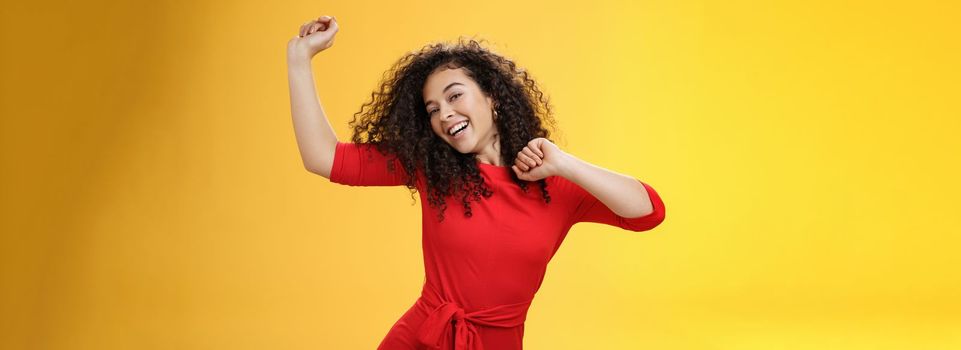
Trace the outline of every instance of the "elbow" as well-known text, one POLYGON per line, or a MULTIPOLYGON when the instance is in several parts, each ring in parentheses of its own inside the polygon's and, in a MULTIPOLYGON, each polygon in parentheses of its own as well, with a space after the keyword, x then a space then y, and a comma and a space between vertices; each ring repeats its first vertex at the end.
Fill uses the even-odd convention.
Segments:
POLYGON ((327 150, 319 153, 312 152, 302 153, 302 163, 304 167, 308 172, 322 176, 329 179, 333 171, 333 167, 335 164, 337 144, 335 140, 335 144, 327 150))
POLYGON ((664 203, 657 192, 647 184, 641 182, 646 190, 647 196, 647 200, 644 204, 641 217, 629 220, 631 224, 631 230, 636 231, 645 231, 650 230, 660 225, 665 219, 666 210, 664 203))
POLYGON ((331 171, 330 167, 317 166, 317 165, 305 162, 304 167, 308 172, 322 176, 329 179, 330 177, 330 171, 331 171))
POLYGON ((654 206, 645 210, 643 215, 635 218, 623 218, 622 226, 631 231, 639 232, 651 230, 661 224, 665 219, 665 209, 661 201, 654 206))

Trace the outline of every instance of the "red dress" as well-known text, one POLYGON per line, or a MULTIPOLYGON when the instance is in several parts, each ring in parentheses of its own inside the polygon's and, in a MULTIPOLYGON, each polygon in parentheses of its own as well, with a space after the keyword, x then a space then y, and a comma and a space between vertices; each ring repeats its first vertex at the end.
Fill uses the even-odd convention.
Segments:
MULTIPOLYGON (((633 231, 651 230, 665 219, 665 207, 658 194, 644 182, 655 212, 639 218, 625 218, 617 215, 587 191, 563 177, 553 176, 546 179, 551 202, 545 203, 538 185, 532 182, 526 193, 511 180, 511 168, 479 163, 481 175, 494 193, 491 197, 471 202, 472 218, 465 217, 460 198, 448 197, 444 221, 438 222, 438 209, 431 207, 426 199, 425 181, 419 171, 415 181, 422 206, 422 242, 426 280, 420 297, 392 327, 379 346, 380 350, 418 349, 495 350, 522 349, 525 316, 533 298, 542 283, 548 263, 574 224, 580 222, 602 223, 633 231)), ((395 172, 387 171, 388 158, 370 145, 338 142, 330 178, 331 182, 353 186, 402 186, 407 176, 397 159, 393 159, 395 172)))

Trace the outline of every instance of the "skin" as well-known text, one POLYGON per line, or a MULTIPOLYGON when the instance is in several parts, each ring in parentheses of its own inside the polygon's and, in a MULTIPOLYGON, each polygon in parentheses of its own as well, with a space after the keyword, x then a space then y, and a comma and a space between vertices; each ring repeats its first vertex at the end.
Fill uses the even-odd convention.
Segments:
MULTIPOLYGON (((442 67, 429 76, 423 91, 426 107, 431 115, 431 126, 435 134, 460 152, 475 154, 479 162, 499 166, 506 166, 506 162, 499 156, 499 144, 493 119, 494 101, 461 69, 447 69, 442 67), (455 139, 448 134, 446 129, 463 120, 469 121, 467 138, 455 139), (455 85, 445 92, 444 88, 452 82, 458 82, 463 85, 455 85)), ((337 139, 317 100, 310 68, 310 59, 318 53, 331 47, 339 26, 332 16, 323 16, 302 24, 298 35, 288 41, 288 56, 292 109, 296 134, 305 166, 310 170, 329 178, 334 149, 337 139)), ((516 156, 511 167, 521 180, 536 181, 551 176, 562 176, 590 193, 618 215, 627 218, 644 216, 653 212, 653 206, 646 190, 636 178, 608 170, 589 163, 561 150, 546 138, 534 138, 516 156)))
POLYGON ((430 117, 431 128, 435 134, 462 154, 474 153, 479 162, 499 166, 506 166, 500 156, 498 135, 494 120, 493 99, 483 92, 473 79, 468 76, 463 68, 452 69, 440 67, 428 76, 423 89, 426 111, 430 117), (468 121, 468 127, 456 138, 447 132, 451 127, 464 121, 468 121))

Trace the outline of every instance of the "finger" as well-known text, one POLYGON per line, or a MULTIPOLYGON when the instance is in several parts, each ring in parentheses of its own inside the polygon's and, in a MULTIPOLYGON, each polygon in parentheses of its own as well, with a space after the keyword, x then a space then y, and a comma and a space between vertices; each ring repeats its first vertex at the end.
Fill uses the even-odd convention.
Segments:
POLYGON ((321 29, 322 24, 321 24, 318 22, 314 22, 309 28, 307 32, 307 35, 313 34, 314 33, 321 29))
POLYGON ((526 147, 521 151, 530 158, 536 161, 536 165, 541 165, 544 161, 532 151, 529 147, 526 147))
POLYGON ((521 152, 518 152, 516 159, 519 162, 529 167, 533 166, 532 165, 529 160, 528 157, 521 152))
POLYGON ((306 36, 309 35, 311 27, 317 22, 313 20, 306 22, 302 29, 302 36, 306 36))
POLYGON ((544 157, 543 153, 537 145, 535 145, 529 144, 528 147, 535 151, 542 159, 544 157))
POLYGON ((312 21, 307 21, 300 27, 299 34, 300 37, 304 37, 306 34, 306 29, 314 22, 312 21))
POLYGON ((523 162, 517 161, 515 162, 515 166, 519 169, 523 171, 528 171, 529 169, 523 162))
POLYGON ((526 164, 531 168, 537 167, 538 163, 534 159, 523 153, 520 153, 518 157, 523 160, 525 164, 526 164))
POLYGON ((323 16, 318 19, 318 22, 322 23, 324 26, 324 28, 328 28, 328 29, 332 27, 334 22, 335 22, 334 18, 330 16, 323 16))
POLYGON ((315 22, 319 24, 320 25, 318 30, 321 31, 325 31, 328 27, 329 29, 330 25, 329 22, 331 17, 329 16, 320 16, 315 22))
POLYGON ((520 159, 516 159, 515 161, 515 165, 519 168, 524 171, 529 171, 530 169, 530 167, 521 160, 520 159))
POLYGON ((528 158, 527 156, 522 154, 522 155, 518 156, 518 160, 519 158, 524 164, 524 166, 526 166, 528 171, 529 171, 537 166, 537 162, 536 162, 532 159, 528 158))
POLYGON ((511 167, 515 172, 518 176, 518 177, 520 176, 522 172, 521 171, 516 165, 512 165, 511 167))
POLYGON ((339 30, 339 26, 338 22, 335 17, 331 17, 330 21, 326 22, 326 24, 329 29, 332 29, 333 32, 337 32, 339 30))

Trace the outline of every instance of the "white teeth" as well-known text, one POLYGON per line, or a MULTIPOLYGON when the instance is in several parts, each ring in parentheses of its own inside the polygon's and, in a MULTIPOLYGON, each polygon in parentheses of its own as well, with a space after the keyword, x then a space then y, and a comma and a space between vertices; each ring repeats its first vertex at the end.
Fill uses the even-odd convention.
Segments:
POLYGON ((463 121, 463 122, 457 124, 451 127, 448 131, 449 135, 454 135, 455 132, 464 127, 467 127, 465 126, 469 123, 467 121, 463 121))

